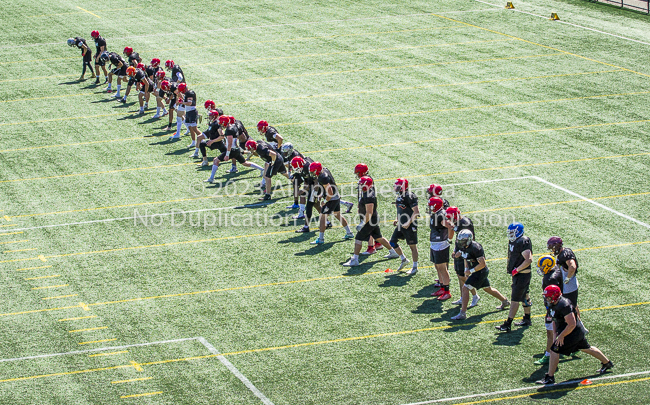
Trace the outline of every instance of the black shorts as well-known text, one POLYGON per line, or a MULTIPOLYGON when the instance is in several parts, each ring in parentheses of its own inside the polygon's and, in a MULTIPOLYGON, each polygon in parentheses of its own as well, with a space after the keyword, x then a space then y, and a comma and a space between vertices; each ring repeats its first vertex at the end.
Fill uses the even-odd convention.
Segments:
POLYGON ((511 294, 511 302, 525 302, 526 296, 529 292, 529 288, 531 279, 531 273, 519 273, 512 277, 511 294))
POLYGON ((466 280, 465 285, 477 289, 485 288, 490 287, 490 283, 488 277, 489 273, 489 269, 482 269, 471 274, 466 280))
POLYGON ((278 153, 278 156, 277 156, 274 164, 269 163, 269 166, 266 171, 265 176, 266 177, 270 178, 279 173, 286 173, 286 167, 284 166, 284 162, 281 156, 280 157, 278 153))
POLYGON ((437 250, 430 249, 430 261, 436 264, 449 263, 450 248, 448 247, 442 250, 437 250))
POLYGON ((225 147, 222 142, 215 142, 211 143, 208 147, 207 142, 207 140, 203 140, 202 143, 205 143, 207 148, 211 149, 209 150, 219 149, 219 151, 225 155, 226 150, 225 147))
POLYGON ((326 202, 321 208, 321 213, 324 214, 331 214, 336 212, 340 212, 340 199, 335 199, 337 200, 331 200, 326 202))
POLYGON ((464 274, 465 266, 464 260, 461 256, 461 258, 454 258, 454 268, 457 275, 457 276, 461 277, 465 277, 465 272, 464 274))
POLYGON ((126 72, 126 68, 127 68, 125 64, 123 64, 121 68, 115 68, 110 71, 115 75, 119 77, 124 77, 127 75, 126 72))
MULTIPOLYGON (((234 149, 231 149, 229 157, 229 159, 233 159, 240 163, 241 164, 245 163, 246 161, 245 157, 241 154, 241 150, 238 148, 234 149)), ((224 151, 220 157, 219 155, 219 160, 222 161, 226 161, 226 156, 225 158, 226 153, 224 151)))
POLYGON ((187 111, 185 117, 185 122, 186 126, 196 126, 198 114, 198 110, 194 109, 195 110, 187 111))
POLYGON ((391 247, 398 247, 398 241, 401 239, 405 240, 408 245, 413 245, 418 243, 417 236, 417 227, 412 225, 408 228, 396 227, 391 237, 390 241, 391 247))
POLYGON ((585 336, 581 334, 579 334, 583 336, 576 339, 572 339, 570 333, 569 336, 565 337, 563 346, 557 347, 555 343, 551 346, 551 351, 563 355, 567 356, 582 349, 588 349, 591 347, 588 342, 585 336))
POLYGON ((379 225, 373 225, 366 223, 359 232, 358 230, 354 240, 365 242, 369 241, 370 237, 376 240, 382 237, 379 225))
POLYGON ((83 54, 83 61, 86 62, 91 62, 92 60, 92 55, 91 51, 88 50, 84 56, 83 54))
POLYGON ((175 105, 177 100, 176 97, 171 97, 169 103, 169 108, 170 110, 175 109, 175 105))
POLYGON ((98 66, 105 66, 105 61, 104 61, 100 58, 98 57, 95 62, 95 65, 98 66))
POLYGON ((166 92, 161 89, 157 89, 156 93, 155 91, 157 97, 164 98, 166 96, 166 92))
POLYGON ((578 290, 575 291, 570 293, 563 294, 563 296, 569 300, 576 309, 577 305, 578 294, 578 290))

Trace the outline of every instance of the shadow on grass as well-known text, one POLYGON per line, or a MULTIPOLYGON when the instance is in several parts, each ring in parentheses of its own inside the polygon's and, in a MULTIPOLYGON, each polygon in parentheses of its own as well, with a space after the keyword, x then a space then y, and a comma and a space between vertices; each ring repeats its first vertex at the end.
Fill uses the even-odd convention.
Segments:
POLYGON ((81 80, 75 79, 76 80, 65 82, 61 82, 57 84, 60 85, 68 85, 79 84, 89 79, 85 79, 81 80))
MULTIPOLYGON (((413 276, 414 275, 407 275, 403 272, 397 272, 393 271, 385 276, 383 283, 379 284, 379 287, 401 287, 405 286, 409 283, 413 276)), ((378 262, 387 262, 394 259, 383 259, 378 262)), ((387 270, 391 268, 387 268, 387 270)))
POLYGON ((337 243, 346 242, 343 240, 339 240, 337 241, 327 242, 323 244, 319 245, 310 245, 310 248, 302 252, 298 252, 293 255, 298 256, 312 256, 323 252, 333 247, 337 243))
POLYGON ((443 307, 442 302, 434 298, 423 300, 417 308, 411 311, 414 314, 443 314, 443 307))
POLYGON ((295 236, 287 238, 288 239, 281 240, 277 242, 278 244, 299 243, 303 243, 307 241, 312 239, 315 235, 316 231, 315 230, 307 233, 300 233, 295 236))
MULTIPOLYGON (((496 339, 493 343, 493 345, 502 346, 515 346, 519 344, 523 338, 523 334, 527 327, 515 327, 513 321, 512 330, 509 332, 500 332, 495 329, 496 333, 497 331, 496 339)), ((499 326, 496 323, 495 326, 499 326)))

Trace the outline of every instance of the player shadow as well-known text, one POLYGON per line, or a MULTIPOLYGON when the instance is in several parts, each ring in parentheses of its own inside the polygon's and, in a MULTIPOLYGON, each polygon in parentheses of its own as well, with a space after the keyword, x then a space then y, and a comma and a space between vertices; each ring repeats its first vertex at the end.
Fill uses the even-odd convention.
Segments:
POLYGON ((181 148, 174 151, 169 152, 165 153, 165 155, 172 156, 176 156, 188 154, 190 151, 190 149, 186 147, 181 147, 181 148))
MULTIPOLYGON (((394 272, 384 276, 384 280, 383 283, 379 284, 379 287, 401 287, 405 286, 409 283, 413 276, 414 275, 407 275, 403 272, 394 272)), ((385 259, 375 262, 379 263, 386 262, 393 259, 385 259)))
POLYGON ((91 103, 105 103, 112 102, 116 101, 116 99, 108 98, 104 98, 102 99, 91 101, 91 103))
POLYGON ((514 321, 511 332, 500 332, 495 330, 496 334, 496 340, 492 344, 496 346, 514 346, 518 345, 521 341, 524 335, 524 331, 529 328, 525 327, 520 327, 514 326, 514 321))
POLYGON ((182 141, 180 140, 182 139, 171 139, 167 138, 169 139, 164 139, 160 141, 148 144, 151 146, 162 145, 167 145, 182 141))
POLYGON ((312 239, 316 233, 316 229, 307 233, 300 233, 295 236, 284 239, 277 242, 279 244, 300 243, 302 243, 312 239))
POLYGON ((415 294, 411 295, 411 297, 416 298, 427 298, 431 297, 431 294, 439 290, 440 288, 441 287, 436 287, 435 288, 433 284, 426 286, 417 291, 415 294))
POLYGON ((75 79, 74 81, 62 82, 58 83, 58 85, 69 85, 78 84, 83 82, 89 79, 79 80, 75 79))
POLYGON ((443 307, 442 302, 438 300, 434 297, 435 298, 428 299, 421 302, 416 309, 412 310, 411 313, 416 314, 443 314, 443 307))
POLYGON ((145 138, 150 137, 159 137, 171 134, 173 132, 171 131, 163 131, 165 130, 157 132, 150 134, 152 135, 146 135, 144 136, 145 138))
POLYGON ((152 123, 160 120, 161 118, 162 117, 154 118, 153 117, 149 118, 148 119, 138 123, 138 125, 143 125, 152 123))
POLYGON ((467 319, 461 321, 453 320, 450 317, 457 315, 460 310, 460 306, 454 306, 446 309, 445 313, 442 313, 440 318, 431 319, 432 323, 449 322, 449 327, 444 329, 447 332, 467 331, 475 328, 484 318, 500 311, 491 311, 483 313, 474 314, 468 311, 467 315, 467 319))
POLYGON ((344 240, 335 241, 327 242, 323 244, 319 245, 310 245, 311 247, 304 251, 300 252, 294 253, 295 256, 312 256, 321 253, 330 249, 334 246, 334 244, 338 243, 347 242, 344 240))
MULTIPOLYGON (((124 116, 120 118, 117 118, 118 121, 125 120, 131 120, 141 118, 147 115, 145 114, 140 114, 136 111, 137 112, 131 112, 132 114, 124 116)), ((119 108, 119 106, 117 106, 113 108, 119 108)))

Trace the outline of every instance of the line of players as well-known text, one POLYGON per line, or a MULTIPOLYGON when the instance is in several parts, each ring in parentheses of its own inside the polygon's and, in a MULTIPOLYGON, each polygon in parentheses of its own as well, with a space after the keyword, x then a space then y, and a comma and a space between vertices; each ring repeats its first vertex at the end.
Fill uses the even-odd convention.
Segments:
MULTIPOLYGON (((338 187, 331 172, 320 163, 300 153, 264 120, 258 122, 257 130, 265 139, 257 141, 252 139, 241 121, 227 115, 210 99, 204 103, 208 119, 208 129, 201 133, 197 127, 198 115, 196 93, 188 88, 182 69, 172 60, 166 61, 165 66, 172 76, 167 78, 158 58, 153 58, 148 66, 143 65, 139 54, 127 45, 123 52, 126 60, 116 53, 107 51, 105 39, 95 30, 90 33, 96 44, 95 73, 91 67, 92 53, 85 40, 79 37, 68 39, 68 45, 81 49, 83 61, 82 81, 87 66, 99 85, 99 68, 103 70, 108 93, 112 92, 112 77, 117 76, 116 97, 124 103, 135 83, 142 115, 147 108, 151 93, 156 97, 157 111, 153 118, 169 115, 168 131, 172 129, 173 111, 177 112, 176 131, 169 139, 179 139, 183 123, 193 139, 188 148, 195 148, 192 158, 202 158, 201 166, 208 166, 207 148, 219 150, 220 155, 213 159, 211 175, 205 182, 213 183, 220 165, 231 160, 230 174, 237 171, 236 163, 259 170, 262 177, 263 200, 271 200, 271 177, 281 173, 293 183, 294 203, 287 208, 300 210, 293 219, 304 219, 306 224, 295 232, 309 233, 314 207, 319 213, 319 236, 310 244, 323 245, 326 229, 333 227, 328 218, 331 214, 338 219, 345 230, 344 239, 355 239, 354 254, 343 266, 352 267, 360 265, 360 255, 370 256, 383 248, 388 249, 387 259, 400 258, 399 272, 410 263, 398 243, 403 239, 409 247, 413 261, 412 267, 404 273, 409 276, 417 274, 419 257, 417 231, 420 214, 417 195, 410 190, 408 179, 400 178, 394 182, 397 215, 393 223, 395 228, 389 241, 382 236, 377 206, 377 193, 367 165, 362 163, 355 166, 354 173, 358 179, 358 209, 359 221, 354 235, 347 220, 341 213, 341 204, 351 211, 353 203, 341 200, 338 187), (258 156, 265 162, 263 167, 249 161, 251 156, 258 156), (129 77, 124 97, 120 95, 122 81, 129 77), (361 253, 363 242, 368 244, 367 250, 361 253), (113 66, 109 73, 105 67, 108 63, 113 66), (168 112, 163 101, 170 107, 168 112)), ((531 302, 529 294, 533 259, 532 244, 520 222, 507 226, 508 246, 507 272, 512 278, 510 301, 491 285, 483 247, 476 240, 474 226, 470 218, 442 197, 443 189, 434 183, 427 188, 430 237, 429 258, 434 264, 438 276, 435 293, 430 294, 442 302, 451 298, 448 264, 452 257, 462 296, 452 304, 460 305, 460 311, 452 320, 467 319, 467 309, 476 306, 481 298, 476 291, 481 289, 499 300, 498 311, 510 308, 507 320, 496 329, 508 333, 521 302, 523 307, 523 319, 514 325, 531 326, 531 302), (453 253, 449 250, 456 235, 453 253)), ((569 356, 580 350, 599 359, 602 363, 601 374, 614 366, 597 348, 589 345, 585 337, 588 332, 580 320, 578 305, 577 259, 571 249, 564 247, 561 237, 554 236, 548 240, 547 247, 553 255, 542 255, 537 262, 537 271, 543 278, 542 284, 547 310, 545 321, 547 341, 545 354, 534 364, 541 365, 549 363, 549 371, 539 383, 552 385, 560 354, 569 356)))

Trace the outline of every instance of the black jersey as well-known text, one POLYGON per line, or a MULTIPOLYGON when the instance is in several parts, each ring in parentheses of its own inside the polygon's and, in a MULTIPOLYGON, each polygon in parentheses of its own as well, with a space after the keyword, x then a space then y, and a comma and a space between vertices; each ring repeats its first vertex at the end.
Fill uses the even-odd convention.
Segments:
POLYGON ((294 172, 294 176, 302 179, 307 186, 312 186, 316 184, 316 179, 313 175, 309 170, 309 165, 315 161, 308 157, 304 157, 305 162, 302 168, 298 169, 294 172))
POLYGON ((249 135, 246 129, 243 124, 240 120, 235 120, 235 125, 237 126, 238 134, 239 135, 245 135, 248 140, 249 136, 249 135))
POLYGON ((193 90, 189 90, 185 92, 183 98, 185 102, 191 102, 191 106, 194 107, 196 106, 196 95, 194 91, 193 90))
POLYGON ((367 191, 361 191, 361 195, 359 199, 358 207, 359 213, 363 220, 367 211, 366 210, 366 204, 373 204, 373 212, 370 219, 370 224, 374 225, 378 225, 377 202, 376 192, 374 187, 372 187, 367 191))
POLYGON ((221 128, 218 122, 218 120, 214 121, 208 125, 208 129, 202 133, 210 140, 218 138, 222 133, 221 128))
POLYGON ((141 86, 141 90, 144 91, 149 92, 153 92, 154 90, 154 82, 150 79, 146 77, 139 82, 141 86), (149 84, 148 85, 148 88, 145 87, 145 83, 149 84))
POLYGON ((561 296, 556 304, 550 306, 550 312, 556 325, 556 332, 558 335, 568 326, 564 317, 572 313, 573 313, 576 319, 576 326, 570 334, 565 337, 565 341, 576 341, 584 338, 584 333, 581 327, 577 323, 577 319, 576 310, 569 299, 561 296))
MULTIPOLYGON (((475 268, 479 263, 478 259, 485 256, 483 247, 477 241, 472 241, 471 245, 464 249, 461 249, 461 257, 466 260, 469 268, 475 268)), ((486 265, 484 269, 487 269, 487 263, 486 265)))
POLYGON ((175 64, 172 68, 171 79, 171 81, 178 82, 178 83, 185 82, 185 77, 182 70, 179 65, 175 64))
POLYGON ((456 234, 463 230, 467 230, 471 231, 474 237, 473 239, 476 240, 476 235, 474 231, 474 227, 473 223, 469 217, 464 217, 463 215, 453 228, 456 234))
MULTIPOLYGON (((414 211, 414 207, 418 207, 418 197, 413 192, 408 191, 404 193, 399 195, 398 195, 395 203, 397 208, 398 228, 400 228, 408 222, 413 215, 414 211)), ((416 226, 415 222, 411 225, 416 226)))
POLYGON ((579 265, 576 257, 574 253, 571 249, 567 248, 563 248, 559 255, 557 256, 556 261, 557 265, 561 267, 566 271, 568 271, 568 266, 567 262, 574 259, 576 266, 576 273, 577 275, 579 265))
POLYGON ((266 142, 261 140, 257 142, 257 146, 256 151, 258 155, 259 155, 261 159, 270 164, 273 160, 271 156, 270 152, 274 152, 273 148, 266 142))
POLYGON ((97 54, 101 54, 102 50, 101 48, 103 47, 104 49, 103 48, 104 52, 107 48, 106 47, 106 42, 104 38, 100 36, 94 39, 94 40, 96 47, 96 52, 97 54))
POLYGON ((446 216, 443 209, 441 209, 437 212, 432 214, 431 215, 429 223, 430 227, 430 242, 446 242, 449 238, 449 232, 448 228, 443 225, 443 222, 446 221, 446 216))
MULTIPOLYGON (((512 271, 523 263, 525 259, 522 254, 525 250, 530 250, 532 254, 532 244, 530 240, 527 236, 521 236, 514 242, 509 242, 508 249, 508 253, 507 270, 509 274, 512 274, 512 271)), ((521 270, 530 269, 530 263, 526 268, 518 269, 521 270)))
POLYGON ((132 52, 128 57, 128 59, 129 65, 133 66, 137 66, 137 64, 141 62, 141 59, 138 53, 136 52, 132 52))
POLYGON ((285 158, 285 163, 289 164, 294 157, 300 157, 304 159, 306 158, 298 151, 299 150, 293 149, 291 153, 287 154, 287 155, 285 158))
POLYGON ((338 193, 337 186, 333 177, 331 173, 328 168, 323 168, 322 172, 318 175, 317 180, 318 185, 322 187, 322 195, 324 199, 327 195, 324 186, 328 184, 331 188, 333 195, 332 200, 338 200, 340 197, 338 193))
POLYGON ((233 142, 231 148, 232 149, 239 149, 239 146, 237 142, 238 136, 238 130, 235 124, 231 124, 227 126, 223 132, 226 138, 230 136, 233 138, 233 142))
POLYGON ((125 63, 125 62, 123 58, 121 56, 114 52, 110 52, 112 53, 109 53, 109 59, 111 64, 116 67, 121 63, 123 66, 125 63))
POLYGON ((278 132, 274 127, 270 126, 268 126, 266 131, 265 134, 264 133, 267 142, 277 142, 276 137, 279 133, 278 132))
POLYGON ((134 83, 139 82, 146 78, 146 73, 141 69, 136 69, 136 72, 134 76, 130 77, 128 82, 128 86, 132 86, 134 83))
POLYGON ((542 279, 542 288, 543 290, 547 287, 551 285, 557 285, 562 291, 563 287, 563 278, 561 270, 557 267, 555 267, 544 275, 542 279))

